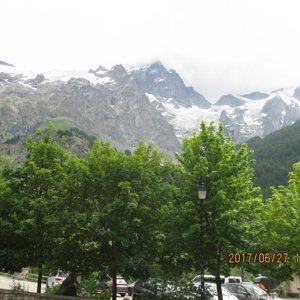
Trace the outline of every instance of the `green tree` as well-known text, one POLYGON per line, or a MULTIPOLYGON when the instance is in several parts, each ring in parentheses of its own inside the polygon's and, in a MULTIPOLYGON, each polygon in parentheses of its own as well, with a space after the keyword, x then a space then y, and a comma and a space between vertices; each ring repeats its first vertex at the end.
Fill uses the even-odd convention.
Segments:
MULTIPOLYGON (((7 219, 7 223, 15 225, 15 233, 21 238, 22 244, 22 251, 24 255, 22 266, 30 266, 38 268, 38 277, 37 292, 41 293, 41 284, 43 268, 43 264, 47 261, 51 260, 51 256, 53 249, 53 242, 55 235, 58 230, 56 226, 59 213, 58 204, 64 196, 64 182, 66 175, 64 171, 64 164, 68 155, 60 146, 52 141, 50 134, 47 134, 36 141, 31 138, 28 139, 27 144, 28 154, 23 166, 17 168, 11 171, 6 173, 7 187, 9 189, 11 202, 8 204, 11 206, 9 217, 13 212, 16 217, 7 219), (14 213, 12 207, 18 208, 14 213)), ((13 243, 9 245, 13 248, 13 243)), ((6 238, 11 239, 8 235, 6 238)))
POLYGON ((91 224, 91 217, 94 212, 94 208, 92 200, 92 188, 91 183, 93 180, 90 175, 87 160, 70 154, 64 165, 65 171, 67 175, 64 182, 65 195, 57 205, 58 209, 58 215, 56 227, 58 231, 53 240, 54 248, 53 258, 51 262, 53 269, 63 269, 61 270, 87 275, 94 270, 94 257, 97 256, 98 243, 93 241, 90 235, 94 229, 91 224))
POLYGON ((27 241, 22 235, 18 227, 19 221, 18 217, 22 212, 23 208, 22 207, 15 198, 11 197, 11 191, 9 187, 8 183, 4 178, 0 178, 0 266, 1 270, 8 272, 20 271, 26 264, 23 263, 26 261, 26 252, 24 251, 24 247, 27 241))
POLYGON ((168 263, 175 265, 183 270, 199 270, 201 259, 200 250, 203 249, 205 254, 205 267, 216 276, 219 299, 222 297, 220 279, 221 272, 228 272, 228 253, 245 249, 248 243, 247 234, 255 220, 255 212, 260 206, 261 200, 254 197, 258 191, 252 185, 253 170, 246 145, 243 145, 237 150, 230 138, 225 137, 221 125, 217 131, 213 124, 207 127, 205 123, 201 123, 201 130, 199 134, 194 133, 192 137, 184 140, 182 153, 177 156, 182 172, 181 192, 176 194, 180 201, 172 201, 161 208, 165 240, 163 244, 166 245, 165 258, 168 263), (200 182, 206 183, 207 195, 201 207, 198 200, 197 191, 200 182), (204 218, 201 223, 201 214, 204 218))
POLYGON ((7 182, 4 178, 4 174, 9 171, 8 170, 12 169, 12 163, 10 157, 1 156, 0 159, 0 269, 7 271, 19 271, 22 267, 22 261, 24 256, 21 251, 20 246, 23 242, 21 238, 18 234, 15 229, 15 225, 17 222, 17 213, 22 208, 11 197, 10 189, 7 182))
MULTIPOLYGON (((92 231, 90 235, 96 251, 94 267, 106 272, 115 280, 117 273, 142 277, 148 275, 155 247, 157 228, 157 213, 163 192, 163 169, 164 161, 161 153, 152 147, 141 143, 131 156, 118 152, 109 145, 103 145, 96 143, 87 158, 90 179, 89 186, 89 195, 91 211, 89 227, 92 231)), ((114 299, 116 292, 114 289, 113 295, 114 299)))
POLYGON ((11 157, 7 156, 0 156, 0 176, 3 176, 3 173, 8 169, 12 169, 14 166, 14 164, 11 157))
POLYGON ((265 245, 266 251, 273 253, 288 253, 288 259, 286 260, 284 256, 280 261, 282 263, 266 264, 265 267, 265 271, 269 273, 272 277, 280 279, 288 279, 293 271, 299 271, 300 227, 299 229, 300 215, 300 161, 294 165, 293 171, 289 175, 289 181, 287 186, 280 186, 276 189, 272 188, 272 197, 267 200, 261 213, 261 218, 262 222, 261 233, 259 236, 259 242, 264 245, 265 245))

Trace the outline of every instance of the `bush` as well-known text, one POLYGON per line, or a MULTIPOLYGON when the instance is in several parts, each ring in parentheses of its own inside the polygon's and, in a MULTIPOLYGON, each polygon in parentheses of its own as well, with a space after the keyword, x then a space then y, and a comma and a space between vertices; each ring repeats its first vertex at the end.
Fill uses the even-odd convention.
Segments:
POLYGON ((54 285, 52 288, 46 288, 45 294, 58 295, 59 295, 59 293, 61 285, 59 284, 58 285, 54 285))
POLYGON ((97 292, 97 281, 99 274, 96 272, 85 278, 82 278, 78 288, 78 294, 82 297, 93 299, 110 300, 112 295, 110 290, 103 291, 101 292, 97 292))

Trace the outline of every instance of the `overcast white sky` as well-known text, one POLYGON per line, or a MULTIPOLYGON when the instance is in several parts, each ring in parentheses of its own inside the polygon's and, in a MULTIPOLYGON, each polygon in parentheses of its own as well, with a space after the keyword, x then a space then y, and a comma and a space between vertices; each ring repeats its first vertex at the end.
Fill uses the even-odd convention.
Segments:
POLYGON ((295 0, 0 0, 0 59, 14 64, 19 67, 33 68, 38 70, 55 69, 90 69, 102 65, 108 68, 120 63, 126 66, 148 63, 159 59, 167 68, 173 68, 181 75, 187 85, 191 85, 211 102, 215 102, 221 95, 232 93, 247 93, 258 90, 267 91, 283 87, 300 85, 300 0, 295 0))

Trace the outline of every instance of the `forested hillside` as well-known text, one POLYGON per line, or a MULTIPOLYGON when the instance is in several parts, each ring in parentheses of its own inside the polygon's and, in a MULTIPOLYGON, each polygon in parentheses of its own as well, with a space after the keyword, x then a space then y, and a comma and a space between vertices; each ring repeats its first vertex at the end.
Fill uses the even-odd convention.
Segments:
POLYGON ((288 180, 288 173, 292 171, 292 167, 294 163, 300 161, 300 121, 298 121, 290 126, 284 128, 269 135, 262 139, 263 138, 256 137, 248 141, 249 149, 254 150, 253 157, 256 161, 255 168, 255 184, 262 187, 262 192, 267 197, 271 196, 269 188, 271 186, 286 185, 288 180))
MULTIPOLYGON (((67 127, 59 125, 55 123, 50 122, 47 129, 46 127, 38 129, 34 135, 31 136, 36 140, 39 139, 38 133, 46 134, 47 132, 51 133, 54 141, 58 142, 58 144, 77 156, 80 157, 84 157, 91 148, 97 137, 89 135, 75 127, 67 127)), ((12 138, 8 138, 5 142, 0 143, 0 157, 6 157, 15 164, 18 165, 22 164, 26 158, 27 153, 26 146, 26 141, 29 137, 29 135, 17 135, 12 138)))

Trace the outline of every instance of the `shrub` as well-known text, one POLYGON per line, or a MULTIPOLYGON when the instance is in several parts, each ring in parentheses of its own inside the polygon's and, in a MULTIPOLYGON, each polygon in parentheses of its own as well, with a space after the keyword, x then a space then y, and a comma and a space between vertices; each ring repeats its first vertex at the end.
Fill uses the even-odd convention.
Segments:
POLYGON ((87 277, 82 279, 78 288, 78 294, 82 297, 93 299, 110 300, 111 298, 111 292, 110 290, 106 290, 101 292, 97 292, 97 279, 99 275, 97 272, 96 272, 87 277))
POLYGON ((59 295, 59 293, 61 285, 59 284, 57 285, 55 285, 51 288, 46 288, 45 294, 59 295))

